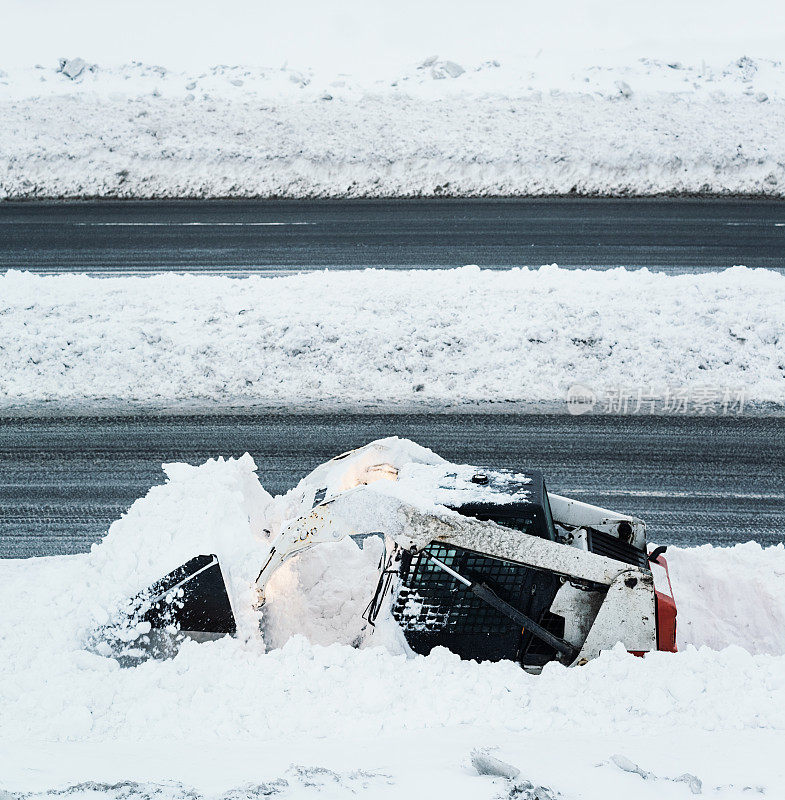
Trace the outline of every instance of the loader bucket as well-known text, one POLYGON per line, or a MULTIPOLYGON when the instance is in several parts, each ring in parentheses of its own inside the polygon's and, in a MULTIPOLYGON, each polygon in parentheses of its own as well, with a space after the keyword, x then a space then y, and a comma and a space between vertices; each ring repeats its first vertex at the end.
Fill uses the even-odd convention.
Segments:
POLYGON ((135 598, 146 611, 141 617, 142 621, 150 623, 152 628, 164 628, 174 624, 180 631, 223 635, 236 633, 236 625, 219 562, 215 555, 200 555, 190 560, 165 576, 135 598))
POLYGON ((110 655, 120 660, 123 665, 132 665, 148 658, 165 658, 175 655, 180 644, 186 637, 200 641, 207 641, 236 633, 236 624, 220 565, 215 555, 199 555, 169 573, 128 601, 113 620, 93 637, 93 649, 103 655, 110 655))

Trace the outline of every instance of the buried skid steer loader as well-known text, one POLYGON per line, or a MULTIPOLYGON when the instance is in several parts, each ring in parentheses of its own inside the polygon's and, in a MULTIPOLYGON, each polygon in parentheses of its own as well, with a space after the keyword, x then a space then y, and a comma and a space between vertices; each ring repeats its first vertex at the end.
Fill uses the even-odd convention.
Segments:
MULTIPOLYGON (((540 473, 482 469, 449 463, 422 448, 402 458, 392 440, 381 440, 328 461, 297 486, 301 514, 288 522, 273 537, 257 578, 260 604, 270 577, 287 560, 310 547, 351 537, 384 536, 385 548, 377 587, 364 615, 371 626, 381 613, 394 617, 413 652, 427 654, 435 646, 445 646, 463 658, 482 660, 512 659, 532 671, 553 660, 566 664, 581 664, 621 642, 628 651, 639 654, 655 650, 675 651, 676 612, 662 547, 649 554, 642 520, 547 492, 540 473)), ((171 654, 184 636, 201 640, 236 633, 235 618, 217 557, 207 554, 195 557, 128 602, 122 623, 104 637, 103 652, 116 654, 119 641, 123 658, 171 654)))

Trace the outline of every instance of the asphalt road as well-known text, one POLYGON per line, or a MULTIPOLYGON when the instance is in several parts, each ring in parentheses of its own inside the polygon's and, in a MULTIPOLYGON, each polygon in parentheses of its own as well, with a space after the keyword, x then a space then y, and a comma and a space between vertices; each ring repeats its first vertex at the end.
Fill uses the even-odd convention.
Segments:
POLYGON ((324 268, 439 268, 475 264, 492 269, 557 263, 566 267, 646 266, 672 272, 726 268, 736 264, 785 270, 785 202, 773 200, 726 199, 561 199, 505 200, 235 201, 197 201, 0 203, 0 269, 16 268, 51 273, 75 271, 102 274, 139 273, 164 270, 277 274, 324 268))
POLYGON ((262 483, 273 493, 284 492, 315 465, 342 451, 382 436, 396 434, 414 439, 453 460, 477 464, 541 469, 551 490, 643 517, 648 522, 651 541, 667 544, 729 543, 754 540, 766 545, 785 541, 785 422, 780 418, 732 417, 643 417, 515 415, 325 416, 73 418, 0 420, 0 557, 22 557, 85 551, 151 485, 162 482, 161 462, 177 460, 198 463, 213 455, 238 456, 248 450, 256 459, 262 483))

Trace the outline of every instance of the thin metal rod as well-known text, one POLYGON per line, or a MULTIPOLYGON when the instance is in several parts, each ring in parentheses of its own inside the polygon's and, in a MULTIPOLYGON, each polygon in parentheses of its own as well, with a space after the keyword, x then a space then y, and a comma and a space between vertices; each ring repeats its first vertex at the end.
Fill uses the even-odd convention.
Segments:
POLYGON ((436 557, 424 551, 423 551, 427 558, 439 566, 443 570, 449 574, 454 578, 469 588, 472 586, 472 582, 458 573, 436 557))

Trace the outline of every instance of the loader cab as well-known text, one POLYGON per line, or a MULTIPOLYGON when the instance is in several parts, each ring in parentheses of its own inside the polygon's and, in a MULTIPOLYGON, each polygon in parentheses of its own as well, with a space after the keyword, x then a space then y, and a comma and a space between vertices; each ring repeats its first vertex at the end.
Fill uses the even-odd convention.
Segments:
MULTIPOLYGON (((461 584, 420 553, 412 557, 404 555, 399 571, 400 585, 392 612, 414 652, 428 654, 435 646, 445 646, 463 658, 481 660, 513 659, 525 666, 538 667, 557 656, 555 652, 496 610, 479 600, 461 584)), ((495 523, 527 535, 554 541, 556 537, 548 496, 542 475, 537 472, 516 473, 497 470, 488 473, 478 469, 468 481, 450 473, 439 487, 439 501, 461 515, 495 523)), ((426 549, 427 553, 464 575, 491 587, 497 595, 559 636, 564 635, 564 619, 548 612, 561 583, 559 578, 552 573, 434 540, 426 549)))
POLYGON ((472 482, 479 487, 486 485, 488 489, 486 497, 468 502, 448 504, 448 507, 464 516, 492 521, 504 527, 515 529, 523 533, 555 541, 556 534, 546 488, 542 474, 538 472, 515 473, 508 471, 495 470, 491 473, 477 472, 472 477, 472 482))

